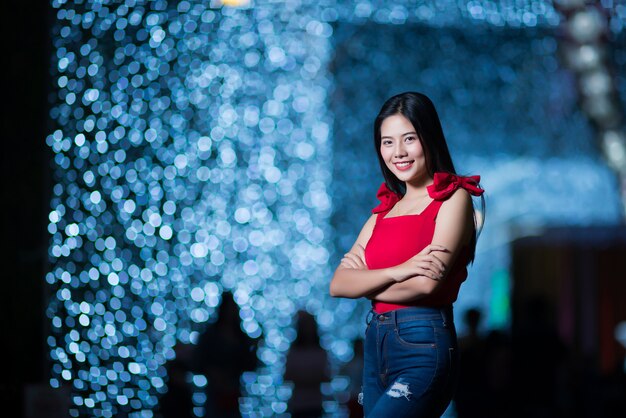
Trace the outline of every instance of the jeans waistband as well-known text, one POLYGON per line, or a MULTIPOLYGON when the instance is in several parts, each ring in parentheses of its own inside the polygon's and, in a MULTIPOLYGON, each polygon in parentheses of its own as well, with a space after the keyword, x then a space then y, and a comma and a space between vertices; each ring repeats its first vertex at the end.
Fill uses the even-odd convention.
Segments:
POLYGON ((372 321, 376 321, 381 324, 395 324, 409 321, 422 320, 442 320, 445 327, 448 323, 452 324, 454 320, 453 315, 453 309, 451 305, 447 306, 441 307, 411 307, 403 308, 382 313, 377 313, 372 310, 369 311, 365 321, 369 325, 372 321))

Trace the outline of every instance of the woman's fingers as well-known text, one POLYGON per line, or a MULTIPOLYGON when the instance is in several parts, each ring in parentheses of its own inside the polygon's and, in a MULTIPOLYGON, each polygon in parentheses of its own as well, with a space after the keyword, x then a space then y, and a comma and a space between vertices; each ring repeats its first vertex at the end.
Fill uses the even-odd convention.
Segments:
POLYGON ((444 262, 436 256, 433 254, 428 255, 433 258, 433 262, 438 266, 441 271, 445 273, 446 269, 446 266, 444 262))
POLYGON ((442 273, 437 269, 433 268, 431 264, 427 264, 420 267, 419 272, 420 273, 433 279, 436 280, 440 279, 442 277, 442 273))
POLYGON ((342 258, 340 265, 349 268, 357 269, 358 267, 355 262, 351 260, 346 258, 342 258))
POLYGON ((423 274, 428 276, 434 279, 438 280, 442 278, 445 272, 445 267, 440 260, 435 260, 431 257, 426 258, 428 259, 415 260, 415 267, 419 269, 423 274))
POLYGON ((402 277, 402 279, 396 281, 403 281, 409 279, 413 277, 421 276, 426 277, 433 280, 439 280, 438 274, 426 268, 418 267, 413 267, 410 271, 406 272, 402 277))
POLYGON ((423 255, 429 254, 433 251, 439 251, 448 252, 447 248, 441 245, 433 244, 431 244, 427 246, 418 254, 423 255))
POLYGON ((344 263, 344 259, 346 264, 353 268, 365 268, 366 266, 363 260, 357 255, 353 253, 345 253, 343 260, 342 258, 342 263, 344 263))
POLYGON ((436 271, 444 273, 446 269, 446 267, 442 260, 438 259, 434 254, 422 255, 419 254, 415 256, 414 255, 413 260, 417 262, 425 262, 432 266, 431 268, 436 271))
POLYGON ((399 266, 398 273, 396 281, 403 281, 409 278, 419 276, 427 277, 433 280, 440 280, 444 278, 446 271, 446 266, 444 262, 433 254, 430 251, 447 251, 446 247, 439 245, 429 245, 423 249, 420 253, 414 256, 406 262, 399 266))
POLYGON ((348 253, 344 255, 344 257, 349 258, 359 265, 363 264, 363 260, 357 255, 353 253, 348 253))

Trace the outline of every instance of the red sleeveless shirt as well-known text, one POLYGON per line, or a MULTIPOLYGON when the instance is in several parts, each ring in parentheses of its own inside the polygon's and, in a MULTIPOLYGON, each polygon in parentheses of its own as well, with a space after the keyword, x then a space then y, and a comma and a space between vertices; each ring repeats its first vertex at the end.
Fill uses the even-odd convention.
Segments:
MULTIPOLYGON (((381 202, 372 212, 377 214, 376 222, 371 236, 365 248, 365 262, 370 270, 388 268, 402 263, 417 254, 428 245, 432 243, 438 212, 443 202, 448 198, 460 187, 477 196, 482 194, 483 190, 478 187, 480 176, 463 177, 447 173, 435 173, 432 185, 427 188, 429 194, 433 201, 419 214, 384 217, 402 197, 390 191, 384 182, 380 187, 377 196, 381 202)), ((467 266, 470 255, 470 250, 469 246, 464 246, 451 267, 445 279, 435 292, 417 300, 409 305, 386 303, 373 300, 372 304, 375 312, 380 313, 412 306, 419 306, 440 307, 452 304, 457 298, 461 284, 467 277, 467 266)))

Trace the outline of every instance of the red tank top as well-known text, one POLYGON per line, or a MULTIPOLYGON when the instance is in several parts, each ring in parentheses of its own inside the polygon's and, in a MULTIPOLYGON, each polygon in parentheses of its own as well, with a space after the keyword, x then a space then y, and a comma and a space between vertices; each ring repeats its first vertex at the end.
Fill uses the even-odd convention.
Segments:
MULTIPOLYGON (((428 187, 428 193, 434 199, 420 214, 385 217, 401 197, 395 194, 388 189, 385 183, 381 185, 377 196, 382 203, 372 210, 378 216, 371 236, 365 248, 365 261, 369 269, 379 269, 391 267, 402 263, 418 253, 432 242, 435 228, 437 215, 442 204, 459 186, 464 188, 474 195, 481 195, 483 190, 478 187, 480 176, 463 177, 445 173, 435 173, 433 185, 428 187)), ((464 246, 461 250, 444 281, 435 292, 408 305, 380 302, 373 300, 372 304, 375 312, 380 313, 412 306, 424 306, 439 307, 452 304, 457 298, 460 286, 467 276, 467 266, 470 255, 470 250, 468 246, 464 246)))

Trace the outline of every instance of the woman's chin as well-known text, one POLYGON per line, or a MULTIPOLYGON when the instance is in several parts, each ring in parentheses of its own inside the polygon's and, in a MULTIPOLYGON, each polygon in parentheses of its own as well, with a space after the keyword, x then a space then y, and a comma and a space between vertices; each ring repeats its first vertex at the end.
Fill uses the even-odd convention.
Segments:
POLYGON ((421 174, 415 172, 407 173, 403 173, 393 172, 393 173, 399 181, 409 184, 419 185, 429 181, 426 177, 431 178, 427 173, 421 174))
POLYGON ((412 170, 408 170, 407 172, 403 172, 396 170, 391 172, 393 172, 393 173, 399 181, 405 182, 409 182, 417 177, 417 174, 412 170))

